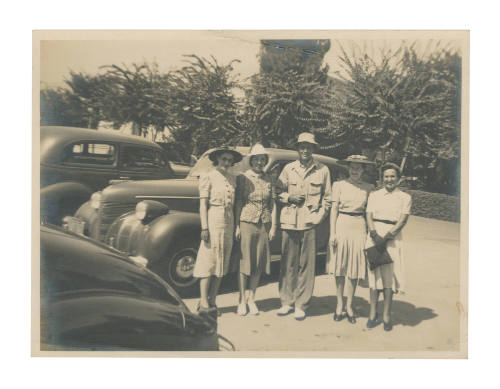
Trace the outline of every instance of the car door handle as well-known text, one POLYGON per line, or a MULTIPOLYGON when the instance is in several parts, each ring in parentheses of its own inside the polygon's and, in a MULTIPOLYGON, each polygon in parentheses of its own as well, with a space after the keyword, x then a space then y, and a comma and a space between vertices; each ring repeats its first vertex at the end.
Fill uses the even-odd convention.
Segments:
POLYGON ((131 179, 129 178, 131 177, 121 176, 120 179, 127 180, 131 179))

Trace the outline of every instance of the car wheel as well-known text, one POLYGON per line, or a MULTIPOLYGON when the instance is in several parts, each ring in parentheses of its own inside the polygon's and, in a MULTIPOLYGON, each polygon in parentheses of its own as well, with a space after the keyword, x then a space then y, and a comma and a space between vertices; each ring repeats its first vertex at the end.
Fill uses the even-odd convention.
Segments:
POLYGON ((184 244, 179 244, 175 246, 175 248, 167 250, 164 261, 162 261, 152 268, 183 297, 195 295, 197 292, 199 295, 199 280, 193 277, 193 271, 198 249, 198 245, 193 242, 187 242, 184 244))

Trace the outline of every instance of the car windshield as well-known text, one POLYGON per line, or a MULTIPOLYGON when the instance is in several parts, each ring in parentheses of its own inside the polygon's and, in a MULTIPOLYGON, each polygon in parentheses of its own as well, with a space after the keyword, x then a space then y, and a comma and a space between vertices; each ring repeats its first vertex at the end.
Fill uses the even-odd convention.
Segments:
MULTIPOLYGON (((201 173, 206 173, 214 168, 212 161, 208 158, 208 154, 206 154, 201 157, 189 172, 188 178, 199 178, 201 173)), ((236 175, 240 174, 250 168, 249 159, 246 155, 241 161, 230 168, 229 171, 231 174, 236 175)))

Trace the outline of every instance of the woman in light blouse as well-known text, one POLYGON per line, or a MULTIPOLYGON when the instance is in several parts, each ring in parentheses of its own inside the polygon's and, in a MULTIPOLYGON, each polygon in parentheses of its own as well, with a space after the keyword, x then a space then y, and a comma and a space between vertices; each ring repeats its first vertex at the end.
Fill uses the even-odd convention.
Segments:
POLYGON ((235 213, 236 229, 236 239, 241 239, 241 256, 239 271, 239 288, 240 292, 237 313, 242 316, 248 313, 255 315, 260 313, 255 303, 255 295, 262 271, 270 272, 270 255, 269 240, 273 239, 276 234, 277 226, 276 197, 272 178, 263 171, 269 160, 267 152, 262 145, 257 144, 251 149, 249 162, 252 167, 237 177, 236 209, 235 213))
POLYGON ((411 196, 397 188, 401 175, 399 167, 391 162, 382 166, 383 188, 370 194, 367 207, 367 222, 369 233, 367 238, 366 247, 378 246, 385 247, 393 262, 385 264, 368 271, 368 278, 370 289, 370 310, 367 328, 373 328, 378 324, 377 313, 377 304, 380 290, 383 290, 384 298, 383 318, 384 330, 388 331, 392 330, 391 315, 391 309, 393 293, 404 292, 404 275, 403 242, 401 231, 406 224, 410 213, 411 205, 411 196))
POLYGON ((327 260, 327 268, 329 273, 335 276, 337 299, 337 307, 333 317, 334 321, 341 321, 345 316, 350 323, 354 324, 356 320, 352 305, 358 280, 365 279, 367 270, 364 249, 366 241, 366 233, 365 210, 369 192, 374 188, 372 184, 363 182, 362 175, 366 166, 374 163, 368 160, 367 156, 353 155, 339 162, 348 166, 349 179, 334 182, 332 188, 332 207, 330 217, 330 242, 327 260), (347 295, 345 310, 343 301, 344 287, 347 282, 346 296, 347 295))
POLYGON ((193 273, 194 277, 200 278, 200 294, 199 311, 207 311, 217 308, 215 301, 222 277, 228 272, 234 237, 234 207, 236 179, 228 170, 232 165, 242 160, 242 155, 233 149, 226 147, 221 147, 210 153, 209 158, 216 168, 200 176, 199 187, 200 199, 201 241, 193 273))

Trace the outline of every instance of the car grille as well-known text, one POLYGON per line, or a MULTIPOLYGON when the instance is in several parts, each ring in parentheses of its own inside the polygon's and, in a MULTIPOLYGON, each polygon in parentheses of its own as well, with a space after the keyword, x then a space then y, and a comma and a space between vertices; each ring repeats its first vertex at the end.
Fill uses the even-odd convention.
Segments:
POLYGON ((144 230, 141 221, 134 218, 122 219, 118 227, 108 235, 108 244, 122 252, 133 256, 138 255, 138 249, 140 244, 144 238, 143 234, 144 230))
POLYGON ((136 203, 117 204, 109 203, 102 201, 99 210, 98 224, 97 227, 97 234, 96 238, 100 241, 104 241, 107 232, 112 223, 120 216, 126 213, 135 209, 136 203))

